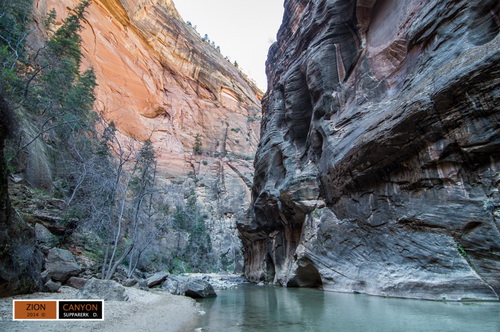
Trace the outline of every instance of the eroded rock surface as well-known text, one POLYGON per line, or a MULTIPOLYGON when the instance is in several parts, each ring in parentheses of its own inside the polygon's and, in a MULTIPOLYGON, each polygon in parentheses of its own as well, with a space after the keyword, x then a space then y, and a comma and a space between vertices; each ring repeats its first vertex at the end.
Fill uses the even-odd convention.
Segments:
POLYGON ((497 1, 416 1, 286 0, 283 24, 278 34, 278 41, 271 47, 267 64, 269 88, 263 100, 262 136, 256 158, 251 219, 238 225, 245 248, 245 275, 254 282, 263 280, 284 285, 322 287, 327 290, 402 297, 458 300, 467 298, 498 300, 500 292, 500 171, 499 86, 500 68, 499 5, 497 1))

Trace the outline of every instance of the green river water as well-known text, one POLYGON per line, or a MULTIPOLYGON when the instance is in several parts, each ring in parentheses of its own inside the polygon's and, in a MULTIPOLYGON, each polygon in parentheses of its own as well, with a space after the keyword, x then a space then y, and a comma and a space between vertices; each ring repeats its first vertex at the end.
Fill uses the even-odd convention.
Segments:
POLYGON ((489 332, 500 332, 500 302, 442 302, 386 298, 354 294, 332 293, 314 289, 306 289, 243 285, 235 289, 218 291, 218 298, 199 300, 200 305, 205 314, 200 317, 197 326, 202 331, 268 331, 272 332, 285 331, 290 332, 321 331, 329 332, 338 331, 395 331, 408 332, 412 331, 489 332))

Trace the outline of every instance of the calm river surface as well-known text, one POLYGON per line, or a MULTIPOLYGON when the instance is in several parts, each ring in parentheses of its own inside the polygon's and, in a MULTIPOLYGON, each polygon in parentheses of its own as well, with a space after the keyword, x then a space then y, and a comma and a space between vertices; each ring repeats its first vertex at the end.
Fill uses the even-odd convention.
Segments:
POLYGON ((385 298, 362 295, 325 292, 314 289, 305 289, 244 285, 234 289, 218 291, 218 298, 200 300, 201 309, 207 313, 201 317, 197 325, 205 331, 275 331, 323 331, 327 332, 358 331, 368 332, 375 331, 448 331, 456 332, 460 331, 475 332, 489 331, 500 332, 500 303, 492 302, 466 302, 462 303, 423 301, 385 298))

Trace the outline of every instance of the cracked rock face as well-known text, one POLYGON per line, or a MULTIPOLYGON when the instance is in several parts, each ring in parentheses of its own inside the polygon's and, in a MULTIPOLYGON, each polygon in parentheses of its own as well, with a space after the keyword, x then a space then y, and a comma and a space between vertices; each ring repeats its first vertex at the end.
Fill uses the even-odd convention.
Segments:
POLYGON ((286 0, 284 20, 276 43, 270 48, 267 66, 269 88, 263 100, 262 136, 256 157, 251 220, 238 224, 245 249, 245 276, 254 281, 263 280, 287 286, 322 287, 327 290, 413 298, 460 300, 479 299, 498 300, 500 292, 500 113, 499 86, 500 68, 499 5, 497 1, 446 1, 406 0, 402 1, 286 0))

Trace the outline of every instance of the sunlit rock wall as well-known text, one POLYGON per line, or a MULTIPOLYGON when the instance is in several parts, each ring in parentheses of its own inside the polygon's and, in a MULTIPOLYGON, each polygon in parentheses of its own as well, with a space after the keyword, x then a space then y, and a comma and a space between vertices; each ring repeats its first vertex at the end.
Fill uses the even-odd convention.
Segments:
POLYGON ((500 50, 499 24, 500 4, 496 1, 445 1, 407 0, 401 1, 285 0, 285 16, 276 42, 270 49, 267 65, 269 88, 263 100, 262 135, 256 158, 251 220, 239 224, 245 251, 245 273, 251 281, 263 280, 289 286, 321 286, 327 290, 389 296, 434 299, 498 299, 500 291, 500 115, 499 104, 500 50))
MULTIPOLYGON (((243 74, 210 45, 202 40, 198 33, 184 23, 170 0, 93 0, 88 10, 82 33, 84 57, 84 66, 93 68, 99 85, 96 90, 96 110, 103 113, 107 121, 114 121, 124 142, 132 139, 137 143, 151 138, 159 161, 159 174, 164 182, 174 181, 178 183, 189 176, 204 210, 208 214, 207 225, 212 233, 214 247, 235 253, 241 245, 237 238, 236 221, 243 217, 250 201, 250 185, 253 174, 252 161, 260 133, 260 90, 243 74), (194 155, 193 151, 197 134, 200 138, 202 153, 194 155)), ((73 0, 35 0, 38 40, 42 40, 44 35, 43 16, 53 8, 57 11, 57 27, 79 1, 73 0)), ((34 51, 42 45, 33 37, 29 45, 34 51)), ((178 188, 192 190, 184 185, 178 188)))

